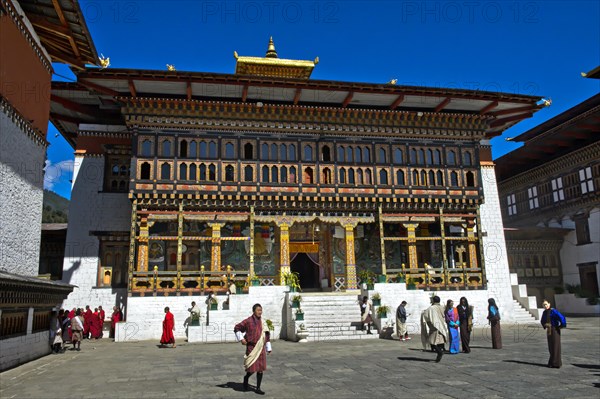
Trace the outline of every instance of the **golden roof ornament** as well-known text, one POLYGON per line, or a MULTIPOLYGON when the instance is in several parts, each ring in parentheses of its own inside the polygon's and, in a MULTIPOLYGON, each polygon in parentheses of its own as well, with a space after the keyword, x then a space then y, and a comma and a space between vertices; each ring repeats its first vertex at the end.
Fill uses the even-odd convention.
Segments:
POLYGON ((176 71, 176 69, 174 65, 170 64, 166 64, 167 70, 170 71, 176 71))
POLYGON ((110 65, 110 58, 108 57, 104 57, 102 53, 101 56, 99 58, 101 69, 105 69, 109 67, 110 65))
POLYGON ((278 58, 277 52, 276 52, 272 36, 271 36, 269 41, 268 48, 268 49, 265 56, 267 58, 278 58))
POLYGON ((234 57, 236 60, 236 69, 235 73, 239 75, 245 75, 269 77, 301 79, 308 79, 319 60, 317 56, 314 61, 304 60, 295 60, 279 58, 272 37, 270 37, 267 51, 265 57, 258 57, 240 56, 234 50, 234 57))

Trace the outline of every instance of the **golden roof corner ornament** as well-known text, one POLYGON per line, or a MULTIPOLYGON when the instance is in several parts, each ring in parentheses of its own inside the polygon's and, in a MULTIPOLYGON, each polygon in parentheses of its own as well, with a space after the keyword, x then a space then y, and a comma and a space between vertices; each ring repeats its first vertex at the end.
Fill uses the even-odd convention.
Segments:
POLYGON ((552 104, 552 100, 551 98, 545 99, 547 98, 542 98, 541 100, 541 104, 539 105, 542 105, 546 107, 550 106, 552 104))
POLYGON ((587 77, 587 73, 585 72, 581 72, 581 76, 583 77, 587 77))
POLYGON ((166 64, 167 70, 170 71, 176 71, 176 69, 174 65, 170 64, 166 64))
POLYGON ((314 59, 314 63, 315 65, 319 63, 319 57, 318 56, 314 59))
POLYGON ((396 85, 397 83, 397 79, 393 78, 395 79, 392 79, 387 83, 391 85, 396 85))
POLYGON ((234 58, 237 60, 239 56, 238 55, 237 51, 234 51, 233 55, 234 53, 234 58))
POLYGON ((110 65, 110 58, 108 57, 104 57, 102 53, 101 56, 99 58, 101 69, 105 69, 109 67, 110 65))

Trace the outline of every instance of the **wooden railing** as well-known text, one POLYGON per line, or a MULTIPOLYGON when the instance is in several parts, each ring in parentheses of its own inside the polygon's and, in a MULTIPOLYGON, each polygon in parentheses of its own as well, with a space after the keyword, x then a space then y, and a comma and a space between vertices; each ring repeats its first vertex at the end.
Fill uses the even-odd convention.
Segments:
POLYGON ((203 270, 193 271, 134 271, 130 291, 136 293, 155 293, 159 292, 164 294, 175 293, 204 293, 210 291, 217 293, 220 292, 226 292, 232 283, 242 288, 246 293, 248 288, 249 271, 238 271, 231 269, 224 271, 207 271, 203 270))
POLYGON ((387 269, 386 278, 388 282, 399 282, 400 276, 407 285, 411 282, 417 289, 434 290, 453 290, 484 289, 483 272, 481 268, 452 268, 448 269, 440 268, 426 268, 421 268, 387 269))

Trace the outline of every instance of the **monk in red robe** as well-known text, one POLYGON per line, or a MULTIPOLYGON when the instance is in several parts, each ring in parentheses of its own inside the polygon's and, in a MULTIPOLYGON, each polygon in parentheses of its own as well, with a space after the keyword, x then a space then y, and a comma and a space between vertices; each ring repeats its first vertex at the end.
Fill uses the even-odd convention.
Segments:
POLYGON ((175 329, 175 323, 173 314, 170 311, 169 307, 165 307, 164 312, 165 310, 165 318, 163 322, 163 331, 162 336, 160 342, 163 346, 171 343, 173 348, 176 348, 175 339, 173 334, 173 330, 175 329))
POLYGON ((96 339, 98 339, 102 337, 102 332, 100 318, 99 313, 97 308, 95 308, 90 320, 89 325, 91 338, 96 339))
POLYGON ((117 306, 113 306, 113 312, 111 316, 111 326, 109 334, 109 338, 115 338, 115 334, 116 324, 117 323, 123 320, 123 315, 119 308, 117 306))
POLYGON ((101 321, 101 331, 103 331, 103 328, 105 320, 105 312, 102 307, 103 306, 98 306, 99 316, 99 317, 101 321))
POLYGON ((265 393, 260 389, 264 370, 267 368, 266 355, 271 353, 270 333, 262 318, 262 306, 256 303, 253 307, 253 315, 235 326, 234 331, 237 340, 246 346, 246 354, 244 357, 244 365, 246 373, 243 382, 243 387, 246 392, 249 388, 249 378, 253 373, 257 372, 257 384, 255 392, 262 395, 265 393))
MULTIPOLYGON (((76 313, 76 308, 74 308, 69 312, 68 316, 69 320, 71 320, 75 317, 76 313)), ((68 330, 69 340, 73 339, 72 338, 72 331, 71 324, 69 321, 68 330)))
POLYGON ((84 321, 84 325, 83 338, 88 339, 90 338, 90 330, 91 322, 93 315, 93 314, 89 306, 90 305, 86 305, 86 310, 84 314, 83 313, 84 321))

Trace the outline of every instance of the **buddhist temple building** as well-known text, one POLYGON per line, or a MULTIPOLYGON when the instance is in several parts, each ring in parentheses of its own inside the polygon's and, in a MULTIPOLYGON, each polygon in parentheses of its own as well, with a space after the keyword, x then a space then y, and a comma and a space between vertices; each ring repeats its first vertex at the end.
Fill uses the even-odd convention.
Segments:
MULTIPOLYGON (((528 292, 536 297, 539 306, 544 299, 551 300, 563 313, 600 315, 599 295, 600 270, 600 93, 576 105, 568 110, 512 139, 524 143, 521 147, 497 159, 497 172, 508 251, 509 267, 512 272, 517 274, 520 282, 527 284, 528 292)), ((598 78, 599 67, 583 76, 598 78)))
POLYGON ((0 0, 0 371, 50 353, 48 341, 51 311, 58 308, 74 287, 59 281, 48 281, 38 278, 45 160, 48 143, 46 138, 51 102, 52 63, 63 63, 82 70, 86 64, 98 65, 98 58, 78 3, 74 0, 19 0, 0 0))
POLYGON ((318 80, 309 78, 318 61, 281 59, 271 38, 265 57, 235 56, 234 74, 176 71, 174 65, 163 71, 131 69, 87 68, 77 71, 77 82, 54 82, 52 86, 51 120, 74 148, 75 166, 62 280, 78 287, 65 303, 66 308, 92 299, 110 309, 114 305, 125 307, 130 321, 134 306, 156 309, 158 318, 165 303, 182 307, 195 297, 210 291, 223 292, 232 281, 243 291, 285 285, 290 272, 297 272, 302 290, 353 293, 368 275, 379 275, 380 282, 403 282, 419 291, 468 292, 484 301, 491 295, 512 310, 513 300, 490 139, 546 106, 541 97, 469 90, 318 80))

